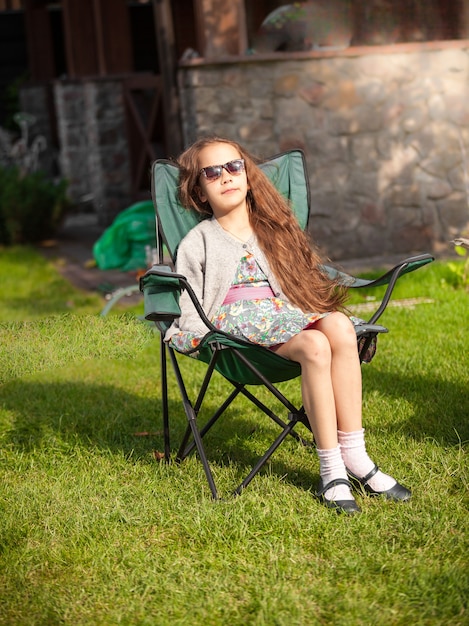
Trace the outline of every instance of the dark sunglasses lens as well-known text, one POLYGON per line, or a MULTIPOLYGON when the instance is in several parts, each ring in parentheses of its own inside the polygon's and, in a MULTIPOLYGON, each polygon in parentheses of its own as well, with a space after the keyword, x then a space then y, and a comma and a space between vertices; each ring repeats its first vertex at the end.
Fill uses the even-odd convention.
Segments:
POLYGON ((204 172, 205 176, 208 181, 212 181, 215 180, 220 177, 222 170, 222 166, 211 166, 204 168, 204 172))
POLYGON ((230 174, 239 174, 244 171, 244 164, 242 160, 236 160, 229 162, 226 164, 226 168, 230 174))

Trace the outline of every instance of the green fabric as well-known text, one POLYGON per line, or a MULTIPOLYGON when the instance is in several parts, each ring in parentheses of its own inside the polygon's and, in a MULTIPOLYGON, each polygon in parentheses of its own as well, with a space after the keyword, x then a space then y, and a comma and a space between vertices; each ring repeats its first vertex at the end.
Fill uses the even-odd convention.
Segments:
MULTIPOLYGON (((363 279, 352 276, 328 266, 321 266, 332 279, 338 278, 341 284, 350 288, 376 287, 388 284, 393 274, 394 268, 388 271, 388 272, 376 279, 363 279)), ((421 255, 421 258, 417 257, 414 257, 415 260, 410 260, 406 267, 401 271, 400 276, 412 272, 433 261, 433 257, 429 255, 421 255)))
POLYGON ((130 271, 147 268, 147 263, 145 250, 146 246, 155 247, 155 214, 153 204, 150 200, 134 204, 121 212, 95 243, 93 247, 93 255, 98 267, 103 270, 116 269, 123 271, 130 271))
POLYGON ((184 209, 181 205, 178 198, 179 168, 167 160, 159 160, 153 163, 152 172, 152 193, 157 211, 158 227, 173 261, 175 261, 177 249, 180 242, 184 237, 200 220, 200 216, 195 212, 184 209))
MULTIPOLYGON (((178 190, 179 168, 173 163, 167 160, 157 160, 152 166, 152 192, 158 215, 158 224, 164 241, 174 261, 175 261, 178 246, 183 237, 200 221, 201 217, 198 213, 182 208, 178 198, 178 190)), ((271 158, 266 162, 259 164, 261 168, 281 193, 291 202, 292 208, 302 229, 306 229, 309 213, 309 186, 305 167, 304 154, 298 150, 293 150, 271 158)))
MULTIPOLYGON (((234 340, 221 333, 212 332, 200 343, 198 359, 208 364, 212 356, 212 350, 209 343, 218 342, 222 345, 238 349, 270 382, 276 383, 299 377, 301 369, 298 363, 286 359, 269 350, 264 347, 251 344, 243 340, 234 340)), ((230 349, 221 349, 215 369, 228 379, 243 384, 262 384, 256 376, 248 370, 244 364, 240 362, 230 349)))
MULTIPOLYGON (((144 294, 144 305, 145 319, 152 321, 161 321, 170 320, 180 316, 181 312, 179 305, 180 288, 178 280, 169 276, 159 276, 153 273, 149 270, 140 280, 140 289, 144 294)), ((158 271, 171 272, 170 266, 157 266, 158 271)))

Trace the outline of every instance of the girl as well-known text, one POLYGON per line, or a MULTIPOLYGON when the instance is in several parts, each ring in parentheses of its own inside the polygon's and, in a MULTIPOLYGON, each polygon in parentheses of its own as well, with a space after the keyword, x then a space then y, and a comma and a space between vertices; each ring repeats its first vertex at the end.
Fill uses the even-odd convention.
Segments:
MULTIPOLYGON (((346 293, 319 270, 320 259, 297 222, 288 204, 245 150, 234 141, 213 137, 198 140, 180 156, 180 200, 186 208, 195 210, 207 217, 188 233, 179 246, 176 271, 188 279, 209 318, 220 329, 273 349, 279 354, 300 364, 302 399, 314 437, 320 462, 320 483, 316 496, 328 507, 351 514, 361 512, 351 492, 350 479, 373 495, 382 495, 391 500, 408 500, 412 493, 390 476, 381 472, 366 452, 361 412, 362 396, 361 369, 358 355, 356 334, 352 322, 341 310, 346 293)), ((165 339, 180 352, 194 349, 207 332, 187 294, 183 292, 180 300, 181 316, 168 330, 165 339)))

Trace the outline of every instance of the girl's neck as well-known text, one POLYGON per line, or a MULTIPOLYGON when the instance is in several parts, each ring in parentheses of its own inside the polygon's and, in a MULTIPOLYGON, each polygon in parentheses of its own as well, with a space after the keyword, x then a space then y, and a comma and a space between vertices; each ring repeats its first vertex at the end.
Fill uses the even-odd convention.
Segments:
POLYGON ((249 213, 245 204, 240 204, 240 205, 229 209, 225 211, 223 210, 214 210, 214 216, 221 225, 230 228, 242 228, 250 225, 249 213))
POLYGON ((246 243, 251 237, 253 233, 253 230, 249 220, 249 216, 247 214, 235 215, 231 214, 217 217, 216 220, 223 229, 235 238, 244 243, 246 243))

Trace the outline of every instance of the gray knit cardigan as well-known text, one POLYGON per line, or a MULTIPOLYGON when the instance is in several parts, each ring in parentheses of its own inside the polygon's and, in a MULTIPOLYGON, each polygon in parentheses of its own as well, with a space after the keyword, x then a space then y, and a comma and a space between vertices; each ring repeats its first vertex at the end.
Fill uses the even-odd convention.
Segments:
MULTIPOLYGON (((176 271, 187 279, 199 300, 207 316, 211 320, 223 302, 228 291, 233 282, 240 260, 247 252, 251 252, 265 275, 276 297, 287 300, 254 236, 245 244, 237 240, 222 228, 215 218, 209 218, 201 222, 188 233, 181 242, 177 252, 176 271)), ((166 332, 165 341, 169 341, 171 336, 180 331, 190 332, 201 337, 207 334, 208 329, 201 320, 187 293, 183 291, 180 300, 181 315, 166 332)))

